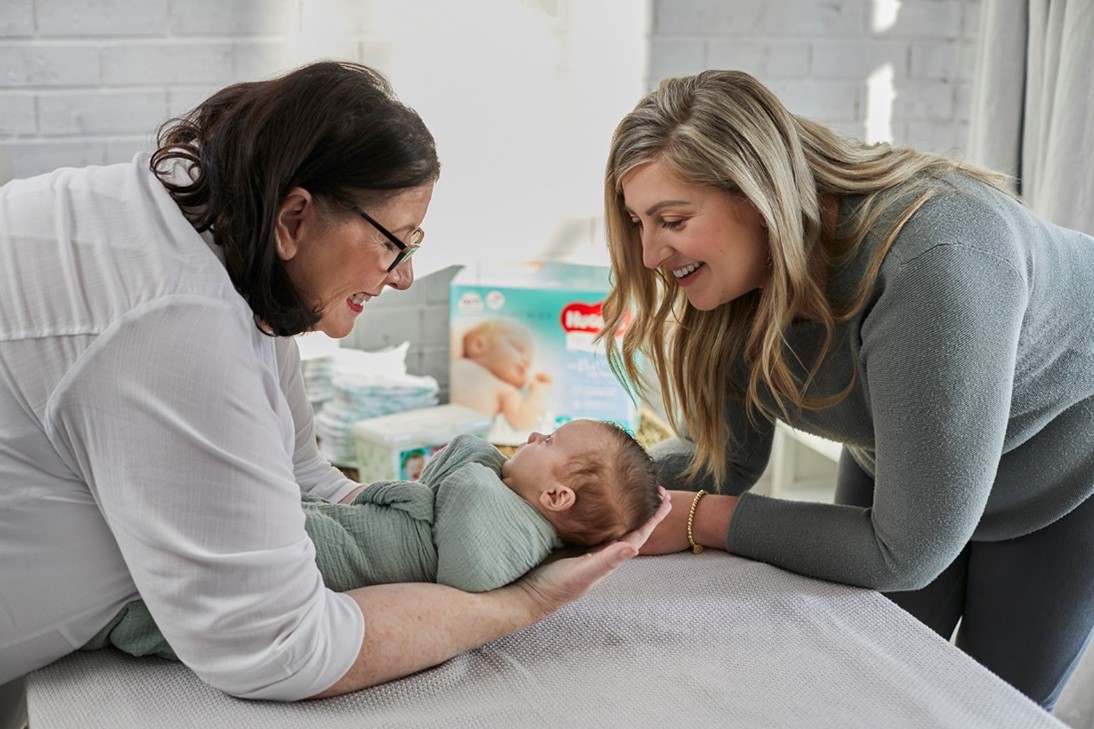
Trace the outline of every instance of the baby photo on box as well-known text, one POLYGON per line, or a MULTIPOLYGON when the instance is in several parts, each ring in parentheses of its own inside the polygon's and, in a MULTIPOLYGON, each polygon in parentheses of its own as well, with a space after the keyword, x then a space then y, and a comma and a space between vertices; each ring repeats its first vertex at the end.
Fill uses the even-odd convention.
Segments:
POLYGON ((633 432, 637 429, 638 409, 609 367, 602 343, 593 342, 603 322, 600 305, 608 290, 608 267, 554 263, 482 263, 465 267, 453 278, 450 288, 451 333, 450 402, 477 410, 493 419, 488 439, 503 446, 524 443, 531 431, 550 432, 572 419, 593 418, 617 423, 633 432))

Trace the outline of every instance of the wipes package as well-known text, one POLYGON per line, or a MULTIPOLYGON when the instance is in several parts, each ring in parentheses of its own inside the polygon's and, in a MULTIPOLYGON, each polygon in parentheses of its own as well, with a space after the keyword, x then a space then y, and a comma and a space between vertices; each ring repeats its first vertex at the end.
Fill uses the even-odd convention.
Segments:
POLYGON ((602 344, 593 342, 603 323, 600 305, 609 288, 608 267, 551 262, 543 263, 480 263, 464 267, 450 282, 451 351, 450 374, 450 402, 478 410, 493 419, 488 439, 503 446, 524 443, 531 431, 548 432, 575 418, 592 418, 614 422, 633 432, 638 428, 639 409, 610 370, 602 344))
POLYGON ((451 404, 447 404, 361 420, 351 426, 356 448, 358 480, 364 484, 384 480, 418 480, 428 460, 458 435, 469 434, 485 437, 491 420, 478 411, 451 404))

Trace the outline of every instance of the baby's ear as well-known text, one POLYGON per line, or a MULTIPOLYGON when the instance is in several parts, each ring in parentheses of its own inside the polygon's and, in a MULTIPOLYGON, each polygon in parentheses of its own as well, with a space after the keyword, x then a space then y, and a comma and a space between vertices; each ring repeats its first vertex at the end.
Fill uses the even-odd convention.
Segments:
POLYGON ((558 484, 550 488, 541 492, 539 499, 542 506, 549 511, 556 512, 561 512, 569 510, 574 504, 576 500, 576 494, 570 487, 558 484))
POLYGON ((464 345, 465 355, 470 356, 477 356, 481 354, 485 346, 485 338, 480 334, 472 334, 465 337, 464 345))

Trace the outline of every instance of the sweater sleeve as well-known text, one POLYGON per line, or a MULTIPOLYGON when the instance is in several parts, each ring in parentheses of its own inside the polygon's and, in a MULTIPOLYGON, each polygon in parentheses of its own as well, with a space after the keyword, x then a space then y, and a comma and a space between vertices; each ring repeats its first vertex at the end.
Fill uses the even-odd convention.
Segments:
POLYGON ((923 587, 953 560, 972 535, 989 496, 1001 456, 1008 420, 1020 328, 1028 296, 1023 276, 1008 261, 973 245, 939 244, 900 264, 861 327, 861 361, 873 420, 875 444, 875 494, 872 508, 790 502, 753 495, 741 497, 726 534, 729 551, 808 575, 881 590, 905 590, 923 587))
POLYGON ((231 306, 194 296, 165 297, 122 318, 86 350, 48 404, 51 438, 74 472, 88 484, 140 594, 160 629, 181 660, 212 686, 240 697, 295 700, 315 695, 339 679, 356 659, 364 630, 363 616, 351 597, 324 589, 306 531, 292 460, 295 431, 279 386, 274 357, 267 340, 231 306))
POLYGON ((694 479, 687 478, 687 472, 694 458, 696 446, 685 426, 679 435, 657 444, 650 449, 650 455, 654 460, 663 485, 668 489, 705 490, 711 493, 738 495, 752 487, 762 475, 770 458, 775 426, 769 421, 760 421, 756 424, 749 421, 740 402, 731 398, 726 403, 728 439, 725 450, 727 469, 725 481, 720 484, 715 483, 711 475, 705 473, 694 479))

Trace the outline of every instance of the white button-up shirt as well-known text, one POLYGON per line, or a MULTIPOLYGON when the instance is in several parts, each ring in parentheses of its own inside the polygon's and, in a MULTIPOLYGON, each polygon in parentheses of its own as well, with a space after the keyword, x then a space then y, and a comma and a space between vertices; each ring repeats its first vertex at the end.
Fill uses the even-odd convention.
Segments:
POLYGON ((129 601, 142 597, 177 654, 203 679, 226 692, 245 697, 296 700, 326 689, 344 674, 358 654, 364 629, 362 613, 351 598, 324 589, 303 524, 301 489, 337 501, 355 486, 321 457, 314 443, 311 409, 303 388, 295 341, 264 336, 255 326, 250 308, 234 288, 215 247, 195 231, 149 169, 146 154, 127 164, 63 170, 0 187, 0 684, 78 649, 129 601))

